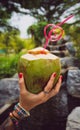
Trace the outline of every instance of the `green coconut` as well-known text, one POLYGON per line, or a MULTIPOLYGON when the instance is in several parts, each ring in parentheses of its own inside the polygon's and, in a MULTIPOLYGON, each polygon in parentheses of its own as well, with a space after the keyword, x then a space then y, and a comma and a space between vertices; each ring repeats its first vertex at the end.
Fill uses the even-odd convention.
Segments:
POLYGON ((37 94, 38 93, 42 91, 49 80, 52 73, 55 72, 56 72, 57 75, 56 76, 53 86, 54 87, 59 77, 61 68, 61 65, 59 57, 56 56, 52 54, 47 50, 41 47, 39 47, 28 51, 28 53, 21 56, 19 61, 18 68, 18 72, 22 72, 24 76, 25 85, 27 89, 29 92, 37 94))

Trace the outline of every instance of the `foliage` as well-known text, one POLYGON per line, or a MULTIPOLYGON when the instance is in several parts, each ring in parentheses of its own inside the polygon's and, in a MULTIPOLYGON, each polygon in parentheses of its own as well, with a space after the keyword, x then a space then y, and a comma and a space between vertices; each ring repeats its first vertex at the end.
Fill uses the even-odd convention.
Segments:
POLYGON ((36 47, 37 46, 43 45, 42 44, 44 37, 44 28, 47 24, 47 22, 39 22, 35 24, 34 24, 29 27, 27 31, 29 35, 30 33, 34 39, 36 43, 36 47))
MULTIPOLYGON (((56 21, 59 22, 58 20, 60 20, 59 17, 63 15, 64 15, 65 12, 66 10, 67 12, 67 15, 72 14, 74 13, 77 18, 78 16, 78 24, 80 20, 79 18, 80 14, 80 6, 77 8, 73 8, 73 10, 71 11, 67 11, 69 9, 77 4, 80 4, 80 1, 78 0, 69 0, 71 1, 65 0, 36 0, 38 1, 34 0, 34 3, 33 0, 2 0, 0 1, 1 5, 0 3, 1 9, 1 11, 6 12, 7 12, 6 17, 7 18, 9 18, 8 14, 12 15, 10 14, 14 11, 18 13, 28 14, 34 17, 39 21, 46 21, 51 22, 49 21, 54 21, 55 24, 56 21), (3 9, 4 7, 5 11, 3 9), (25 8, 25 10, 22 9, 25 8)), ((5 17, 5 13, 2 13, 4 14, 0 16, 3 19, 5 17)))
POLYGON ((77 26, 72 25, 69 30, 69 33, 73 42, 74 42, 74 44, 76 51, 76 56, 80 61, 80 25, 79 27, 77 26))
MULTIPOLYGON (((28 14, 34 17, 38 20, 38 24, 37 25, 35 24, 29 27, 28 32, 32 34, 32 37, 34 34, 34 39, 37 46, 42 44, 43 36, 43 27, 45 23, 54 23, 59 22, 61 21, 60 17, 66 17, 71 14, 74 14, 75 16, 75 22, 72 24, 79 24, 80 20, 80 1, 78 0, 69 0, 71 1, 65 0, 55 0, 57 1, 51 0, 37 0, 39 1, 34 0, 34 3, 33 0, 28 0, 30 1, 24 0, 21 1, 17 0, 1 0, 0 3, 0 29, 1 27, 4 31, 6 29, 8 32, 4 35, 6 35, 4 40, 4 44, 6 44, 6 47, 10 49, 10 48, 14 48, 15 52, 18 53, 23 47, 24 49, 24 40, 21 41, 19 35, 15 36, 12 37, 12 32, 11 30, 15 29, 16 31, 16 28, 12 27, 8 24, 8 18, 9 20, 12 15, 12 14, 15 10, 16 13, 28 14)), ((67 30, 67 25, 66 28, 65 30, 67 30)), ((0 41, 1 47, 2 45, 0 41)))
POLYGON ((19 57, 19 55, 8 56, 4 55, 6 56, 1 56, 0 59, 0 80, 2 78, 9 77, 13 76, 17 71, 17 65, 19 57))
POLYGON ((7 53, 13 53, 11 52, 18 53, 24 48, 28 49, 32 47, 32 49, 35 45, 34 41, 31 40, 33 39, 24 39, 20 38, 19 33, 17 30, 12 30, 8 31, 3 32, 5 33, 0 32, 0 49, 6 50, 7 53))
POLYGON ((29 39, 24 39, 24 49, 29 50, 33 48, 35 48, 36 44, 33 38, 27 38, 29 39))
POLYGON ((23 49, 19 52, 17 54, 15 53, 9 53, 8 55, 4 54, 0 54, 0 80, 2 78, 9 77, 13 76, 17 71, 17 66, 19 58, 22 54, 24 54, 30 49, 34 48, 35 47, 35 43, 33 39, 25 39, 24 42, 24 49, 23 49))
MULTIPOLYGON (((43 45, 45 41, 44 32, 44 27, 49 23, 47 22, 37 22, 37 23, 30 26, 29 27, 27 31, 29 35, 30 34, 31 34, 33 38, 34 38, 37 45, 38 46, 42 46, 43 45)), ((56 32, 57 34, 61 32, 60 31, 59 29, 56 29, 56 32)), ((47 34, 49 32, 50 28, 50 26, 47 30, 47 34)), ((64 32, 62 37, 64 37, 65 33, 64 32)))
POLYGON ((80 6, 77 6, 78 5, 80 5, 80 1, 78 0, 69 0, 71 1, 65 0, 36 0, 32 1, 34 0, 0 0, 0 49, 4 50, 9 54, 6 56, 1 56, 0 59, 0 78, 3 77, 8 77, 13 75, 16 71, 17 64, 19 56, 24 53, 29 49, 31 49, 35 47, 36 46, 42 45, 42 43, 44 39, 43 29, 46 24, 49 23, 54 23, 62 21, 60 19, 61 16, 67 16, 74 13, 75 15, 75 20, 73 24, 76 26, 71 26, 69 30, 69 28, 68 24, 63 25, 64 28, 66 32, 66 34, 70 35, 73 41, 77 51, 76 56, 80 58, 80 40, 79 31, 80 27, 77 27, 78 24, 79 26, 80 20, 80 6), (14 11, 17 13, 28 14, 34 17, 38 20, 38 23, 33 25, 29 27, 28 32, 28 33, 32 35, 32 39, 21 39, 19 30, 15 28, 10 26, 8 22, 8 19, 10 19, 14 11), (70 11, 71 7, 73 7, 72 9, 72 11, 70 11), (10 53, 13 54, 15 55, 11 56, 10 53), (76 4, 76 7, 75 9, 74 7, 76 4), (16 53, 17 55, 14 54, 16 53))
POLYGON ((23 44, 22 38, 21 40, 19 36, 17 33, 16 34, 14 30, 11 31, 7 31, 3 33, 1 33, 0 38, 1 39, 0 42, 0 48, 6 49, 7 53, 9 53, 9 51, 13 51, 17 53, 24 47, 23 44))

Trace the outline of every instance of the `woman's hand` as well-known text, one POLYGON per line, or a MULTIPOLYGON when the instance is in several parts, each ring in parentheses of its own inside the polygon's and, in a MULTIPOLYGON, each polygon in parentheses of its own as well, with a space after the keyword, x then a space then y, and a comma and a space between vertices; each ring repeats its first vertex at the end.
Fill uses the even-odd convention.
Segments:
POLYGON ((44 89, 44 91, 43 91, 38 94, 33 94, 28 91, 25 86, 24 81, 23 75, 21 72, 19 75, 19 79, 20 93, 20 97, 19 102, 22 107, 28 111, 35 107, 36 106, 47 101, 49 99, 54 96, 59 92, 62 80, 62 76, 60 76, 58 81, 55 87, 53 88, 52 89, 54 81, 56 74, 57 73, 53 73, 50 78, 50 79, 44 89))

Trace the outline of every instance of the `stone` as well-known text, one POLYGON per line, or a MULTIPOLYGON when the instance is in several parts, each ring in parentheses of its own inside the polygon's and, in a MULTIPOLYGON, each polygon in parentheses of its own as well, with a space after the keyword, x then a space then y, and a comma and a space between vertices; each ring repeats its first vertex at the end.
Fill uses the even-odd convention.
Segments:
POLYGON ((80 107, 76 107, 76 108, 72 110, 72 111, 69 115, 67 119, 66 128, 66 130, 80 130, 80 107))
POLYGON ((66 45, 66 47, 71 55, 71 56, 75 56, 75 51, 76 53, 74 46, 72 42, 67 42, 66 45))
POLYGON ((60 45, 59 46, 58 48, 60 51, 65 50, 66 50, 66 45, 64 44, 60 45))
POLYGON ((67 50, 61 51, 57 50, 53 50, 52 52, 51 50, 51 53, 59 57, 62 57, 69 56, 69 54, 67 50))
POLYGON ((12 78, 4 78, 6 79, 1 79, 0 82, 0 107, 2 107, 5 103, 14 101, 15 100, 19 97, 19 88, 18 79, 12 78))
POLYGON ((66 85, 67 83, 67 90, 70 95, 76 97, 80 98, 80 70, 78 69, 74 70, 70 70, 68 71, 67 80, 66 85))
POLYGON ((74 58, 74 66, 78 67, 80 70, 80 58, 74 58))
POLYGON ((72 66, 74 66, 74 57, 63 57, 65 58, 60 58, 61 62, 61 64, 62 68, 66 68, 72 66))

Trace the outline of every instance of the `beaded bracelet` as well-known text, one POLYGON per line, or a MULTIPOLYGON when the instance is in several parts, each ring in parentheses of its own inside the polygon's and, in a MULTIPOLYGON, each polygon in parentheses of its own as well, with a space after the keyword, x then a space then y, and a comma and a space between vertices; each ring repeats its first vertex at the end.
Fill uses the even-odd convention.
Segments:
POLYGON ((18 113, 16 114, 20 117, 19 118, 14 115, 12 111, 9 115, 16 129, 20 128, 19 127, 19 122, 26 117, 30 116, 30 113, 27 111, 19 104, 19 103, 15 105, 14 109, 15 113, 18 113))
POLYGON ((19 115, 20 119, 30 116, 30 113, 23 108, 20 104, 19 102, 16 106, 15 104, 14 111, 19 115))

